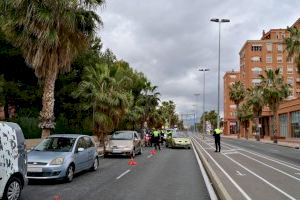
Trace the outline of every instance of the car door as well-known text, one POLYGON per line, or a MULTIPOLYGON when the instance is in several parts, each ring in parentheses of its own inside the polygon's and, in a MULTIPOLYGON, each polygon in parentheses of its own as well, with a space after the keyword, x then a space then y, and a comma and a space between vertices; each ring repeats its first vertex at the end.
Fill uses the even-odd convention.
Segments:
POLYGON ((88 156, 88 158, 86 168, 90 168, 92 165, 94 161, 95 149, 94 143, 92 141, 90 137, 86 136, 85 135, 84 139, 87 146, 88 156))
POLYGON ((84 137, 80 137, 77 142, 77 144, 75 150, 74 157, 75 155, 75 168, 76 172, 82 171, 82 170, 86 168, 88 159, 88 151, 84 137), (83 148, 83 151, 79 152, 79 148, 83 148))
POLYGON ((138 132, 134 132, 134 145, 136 152, 139 152, 141 147, 141 141, 137 133, 138 132))

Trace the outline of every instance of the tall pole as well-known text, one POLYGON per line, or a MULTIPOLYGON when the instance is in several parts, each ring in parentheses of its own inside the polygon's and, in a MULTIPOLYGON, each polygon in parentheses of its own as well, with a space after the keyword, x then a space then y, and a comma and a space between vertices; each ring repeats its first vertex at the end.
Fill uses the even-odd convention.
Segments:
POLYGON ((205 119, 205 72, 210 70, 206 68, 202 68, 198 70, 203 72, 203 120, 202 124, 203 122, 202 127, 203 125, 202 130, 202 134, 203 134, 202 136, 204 140, 206 129, 205 128, 206 124, 205 119))
POLYGON ((209 21, 216 22, 219 24, 219 36, 218 53, 218 93, 217 98, 218 96, 217 114, 217 128, 220 128, 220 62, 221 54, 221 50, 220 46, 221 48, 220 42, 221 44, 221 23, 226 23, 231 21, 228 19, 218 19, 214 18, 209 21))

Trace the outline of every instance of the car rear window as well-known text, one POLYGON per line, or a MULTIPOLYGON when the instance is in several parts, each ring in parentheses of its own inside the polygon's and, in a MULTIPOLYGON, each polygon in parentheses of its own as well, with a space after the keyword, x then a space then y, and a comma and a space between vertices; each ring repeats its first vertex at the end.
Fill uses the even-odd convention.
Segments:
POLYGON ((114 140, 132 140, 133 138, 133 136, 132 132, 116 132, 112 134, 111 139, 114 140))

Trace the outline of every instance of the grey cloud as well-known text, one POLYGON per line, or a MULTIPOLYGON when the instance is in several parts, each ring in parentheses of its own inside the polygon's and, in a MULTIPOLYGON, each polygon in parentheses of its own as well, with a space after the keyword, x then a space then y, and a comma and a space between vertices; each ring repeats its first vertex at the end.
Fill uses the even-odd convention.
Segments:
MULTIPOLYGON (((272 0, 225 0, 188 0, 154 0, 150 1, 132 0, 110 0, 100 13, 104 23, 104 27, 99 33, 102 38, 105 47, 112 49, 119 59, 123 59, 127 61, 136 69, 145 73, 152 82, 159 87, 163 100, 174 100, 180 113, 192 111, 194 104, 198 104, 202 109, 202 93, 203 74, 196 70, 200 66, 210 68, 206 81, 206 104, 208 109, 217 109, 217 88, 218 24, 210 22, 212 17, 228 18, 232 21, 227 24, 222 24, 221 51, 221 91, 223 91, 223 75, 226 71, 239 70, 239 51, 247 39, 259 39, 263 29, 267 30, 271 28, 284 28, 293 23, 299 17, 298 10, 300 1, 294 0, 284 0, 280 1, 272 0), (200 97, 196 102, 195 93, 201 93, 200 97)), ((221 110, 223 107, 223 101, 221 101, 221 110)))

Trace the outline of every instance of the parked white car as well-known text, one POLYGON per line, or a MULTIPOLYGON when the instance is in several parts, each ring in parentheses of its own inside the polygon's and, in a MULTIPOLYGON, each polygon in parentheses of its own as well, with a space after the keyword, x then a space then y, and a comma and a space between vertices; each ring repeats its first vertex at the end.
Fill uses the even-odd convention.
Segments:
POLYGON ((9 122, 0 122, 0 199, 7 200, 16 200, 20 199, 21 192, 26 182, 25 178, 27 167, 26 168, 27 160, 27 156, 25 148, 25 140, 21 128, 17 124, 9 122))

